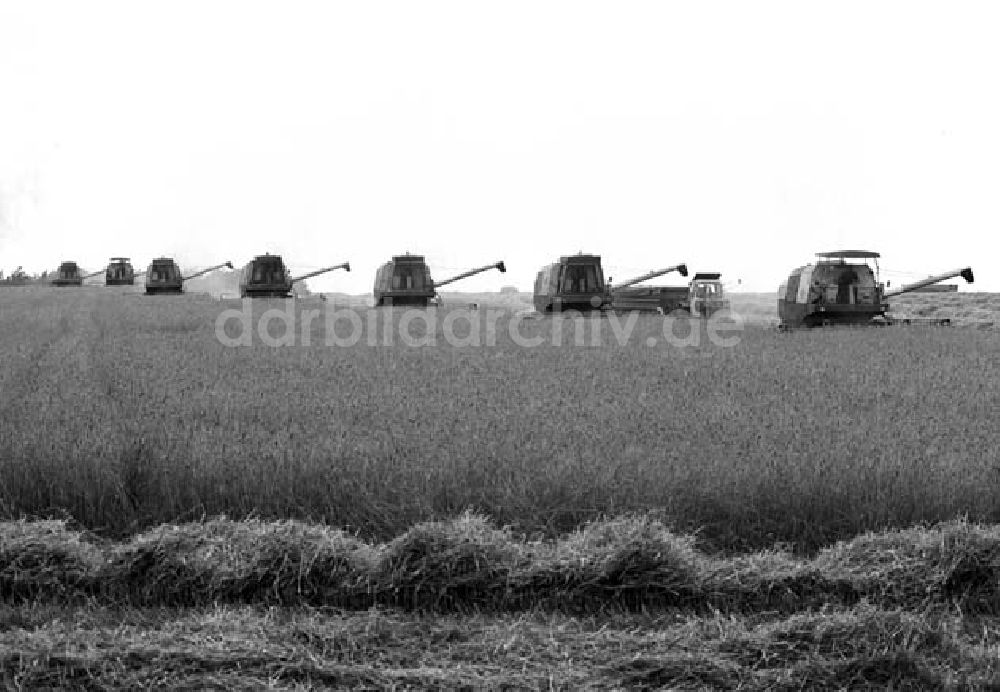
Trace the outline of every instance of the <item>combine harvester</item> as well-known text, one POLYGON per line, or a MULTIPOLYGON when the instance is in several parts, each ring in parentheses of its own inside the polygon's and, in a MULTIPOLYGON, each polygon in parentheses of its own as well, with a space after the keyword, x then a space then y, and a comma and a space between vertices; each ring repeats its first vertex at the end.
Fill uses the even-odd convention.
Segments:
MULTIPOLYGON (((718 312, 729 308, 729 302, 724 296, 724 289, 719 273, 696 273, 687 286, 655 286, 645 287, 633 285, 675 269, 671 268, 643 276, 612 288, 612 309, 619 311, 657 311, 665 315, 678 311, 701 317, 709 317, 718 312)), ((686 277, 688 273, 685 264, 677 267, 682 276, 686 277)))
POLYGON ((172 258, 161 257, 153 260, 146 271, 145 291, 146 295, 163 294, 183 294, 183 282, 187 281, 224 267, 233 269, 233 265, 228 261, 202 270, 187 276, 183 276, 179 267, 172 258))
POLYGON ((876 252, 847 250, 843 251, 817 253, 818 262, 795 269, 779 287, 777 306, 781 329, 804 327, 842 325, 882 325, 898 323, 915 323, 945 325, 950 324, 950 319, 897 319, 888 314, 890 307, 887 299, 959 276, 972 283, 974 278, 971 266, 924 279, 890 291, 880 282, 877 259, 881 256, 876 252), (875 270, 868 264, 868 260, 874 260, 875 270), (846 260, 864 260, 850 263, 846 260))
POLYGON ((344 269, 349 272, 351 267, 348 262, 333 266, 324 268, 296 277, 289 277, 287 269, 280 255, 265 254, 256 257, 248 263, 240 270, 239 283, 240 294, 241 298, 272 297, 286 298, 291 296, 293 284, 318 275, 339 269, 344 269))
POLYGON ((100 270, 89 274, 84 275, 81 269, 76 262, 70 261, 65 261, 60 264, 55 277, 51 282, 51 285, 60 287, 69 286, 82 286, 84 280, 101 274, 104 270, 100 270))
POLYGON ((611 298, 604 277, 600 256, 580 253, 576 255, 561 256, 557 262, 547 265, 538 271, 534 285, 533 303, 536 311, 540 313, 562 312, 568 310, 588 312, 605 310, 609 306, 611 298))
POLYGON ((124 285, 133 285, 136 277, 133 266, 130 262, 129 258, 112 258, 105 271, 105 286, 124 285))
POLYGON ((440 303, 439 288, 468 277, 496 268, 502 273, 506 272, 505 263, 501 261, 470 270, 440 282, 434 281, 424 256, 407 254, 396 256, 377 269, 373 290, 376 307, 400 305, 425 307, 433 303, 440 303))

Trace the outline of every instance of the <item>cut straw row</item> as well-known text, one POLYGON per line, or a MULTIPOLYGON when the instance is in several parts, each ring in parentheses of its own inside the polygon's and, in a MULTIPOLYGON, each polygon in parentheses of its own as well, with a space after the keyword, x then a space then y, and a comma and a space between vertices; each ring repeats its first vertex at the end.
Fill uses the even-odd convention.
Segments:
POLYGON ((389 543, 372 545, 338 529, 295 521, 235 521, 222 517, 201 522, 160 526, 121 543, 102 543, 58 520, 0 522, 0 601, 87 599, 140 606, 195 606, 218 603, 325 605, 357 609, 380 605, 422 610, 508 610, 546 608, 574 611, 610 608, 638 609, 654 607, 749 612, 764 608, 789 612, 831 604, 852 605, 864 600, 882 607, 918 609, 936 605, 959 605, 967 612, 1000 613, 1000 526, 983 526, 960 520, 899 531, 866 534, 823 550, 810 559, 777 550, 725 558, 711 557, 698 550, 693 537, 674 533, 660 521, 646 516, 630 516, 591 523, 554 541, 528 542, 478 515, 468 513, 451 520, 418 524, 389 543))

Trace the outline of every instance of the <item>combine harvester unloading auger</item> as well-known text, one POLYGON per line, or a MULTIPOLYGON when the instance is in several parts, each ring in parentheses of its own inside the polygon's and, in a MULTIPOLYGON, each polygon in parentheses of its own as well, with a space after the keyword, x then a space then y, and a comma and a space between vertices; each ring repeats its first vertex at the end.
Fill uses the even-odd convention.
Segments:
POLYGON ((147 295, 162 294, 180 294, 184 292, 183 282, 199 277, 209 272, 224 268, 233 269, 233 265, 228 261, 199 271, 184 277, 179 267, 173 259, 164 257, 153 260, 145 272, 146 276, 145 291, 147 295))
POLYGON ((257 256, 241 269, 239 280, 239 286, 241 298, 252 297, 273 297, 284 298, 291 297, 293 284, 321 274, 340 269, 350 272, 350 266, 348 262, 324 268, 295 277, 289 277, 289 273, 280 255, 265 254, 257 256))
POLYGON ((424 256, 406 254, 395 256, 377 270, 374 285, 374 302, 377 307, 398 305, 425 307, 441 300, 437 290, 442 287, 468 277, 494 269, 506 273, 505 263, 501 261, 473 269, 439 282, 434 281, 424 256))
POLYGON ((610 278, 608 282, 609 288, 613 294, 617 291, 621 290, 642 282, 676 271, 683 277, 688 277, 688 268, 684 263, 658 270, 655 270, 613 286, 612 288, 610 278))
POLYGON ((899 323, 950 324, 950 319, 897 319, 889 314, 890 306, 888 299, 959 276, 971 283, 975 280, 971 266, 936 275, 887 292, 879 277, 877 259, 881 256, 876 252, 847 250, 842 251, 818 253, 818 262, 795 269, 779 287, 777 304, 780 323, 779 328, 784 330, 802 327, 845 325, 883 325, 899 323), (874 271, 867 261, 874 260, 874 271), (864 260, 850 263, 846 260, 864 260))

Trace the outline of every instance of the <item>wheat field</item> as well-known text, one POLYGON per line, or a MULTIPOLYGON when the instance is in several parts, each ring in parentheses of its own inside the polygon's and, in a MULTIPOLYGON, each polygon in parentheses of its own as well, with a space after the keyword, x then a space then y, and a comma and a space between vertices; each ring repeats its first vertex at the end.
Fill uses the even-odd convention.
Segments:
MULTIPOLYGON (((538 347, 519 347, 500 323, 493 346, 452 347, 438 335, 433 345, 327 346, 319 319, 312 326, 312 344, 280 348, 223 346, 214 329, 221 310, 240 305, 190 296, 148 297, 101 289, 63 292, 2 293, 3 427, 0 436, 0 513, 8 519, 65 512, 91 530, 117 536, 165 522, 216 514, 321 520, 387 540, 415 523, 473 509, 529 534, 563 532, 600 515, 653 510, 725 549, 765 547, 782 540, 806 550, 864 531, 969 515, 974 520, 997 521, 1000 435, 992 421, 998 406, 999 344, 992 330, 912 327, 785 334, 749 324, 734 347, 646 345, 662 328, 662 317, 641 315, 627 344, 618 345, 608 320, 579 320, 602 332, 602 346, 572 344, 568 322, 561 347, 548 335, 538 347)), ((521 331, 532 336, 550 334, 553 320, 524 320, 521 331)), ((277 303, 271 306, 303 311, 321 303, 277 303)), ((383 311, 377 315, 398 325, 400 314, 383 311)))

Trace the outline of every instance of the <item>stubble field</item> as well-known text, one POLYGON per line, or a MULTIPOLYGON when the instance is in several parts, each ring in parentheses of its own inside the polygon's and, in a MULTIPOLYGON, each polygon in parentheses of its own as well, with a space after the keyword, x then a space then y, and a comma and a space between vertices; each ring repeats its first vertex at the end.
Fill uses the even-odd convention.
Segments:
MULTIPOLYGON (((161 675, 172 684, 402 686, 567 686, 783 686, 805 675, 821 684, 883 684, 876 671, 886 667, 902 683, 995 684, 998 671, 982 662, 996 654, 1000 592, 1000 433, 997 429, 1000 342, 993 329, 904 327, 777 333, 762 306, 728 347, 713 343, 703 323, 672 322, 671 344, 657 315, 618 319, 552 320, 475 310, 482 345, 455 346, 443 332, 449 308, 428 311, 438 321, 432 343, 410 348, 398 335, 402 311, 358 311, 367 331, 354 346, 333 345, 322 314, 333 306, 317 299, 255 304, 292 311, 296 339, 292 346, 226 346, 217 338, 216 317, 241 303, 195 296, 147 298, 125 290, 31 288, 0 291, 0 518, 0 584, 6 645, 3 674, 16 684, 142 685, 161 675), (187 642, 170 648, 146 639, 154 628, 187 642), (210 636, 235 648, 208 653, 197 642, 210 636), (320 312, 303 343, 302 309, 320 312), (77 653, 53 656, 70 638, 84 642, 77 653), (488 320, 495 319, 496 343, 488 346, 488 320), (618 650, 599 644, 617 632, 618 650), (562 344, 552 343, 555 324, 562 324, 562 344), (115 642, 106 651, 87 639, 115 642)), ((468 320, 458 318, 455 333, 471 342, 468 320)), ((420 337, 428 323, 413 318, 409 332, 420 337)))

